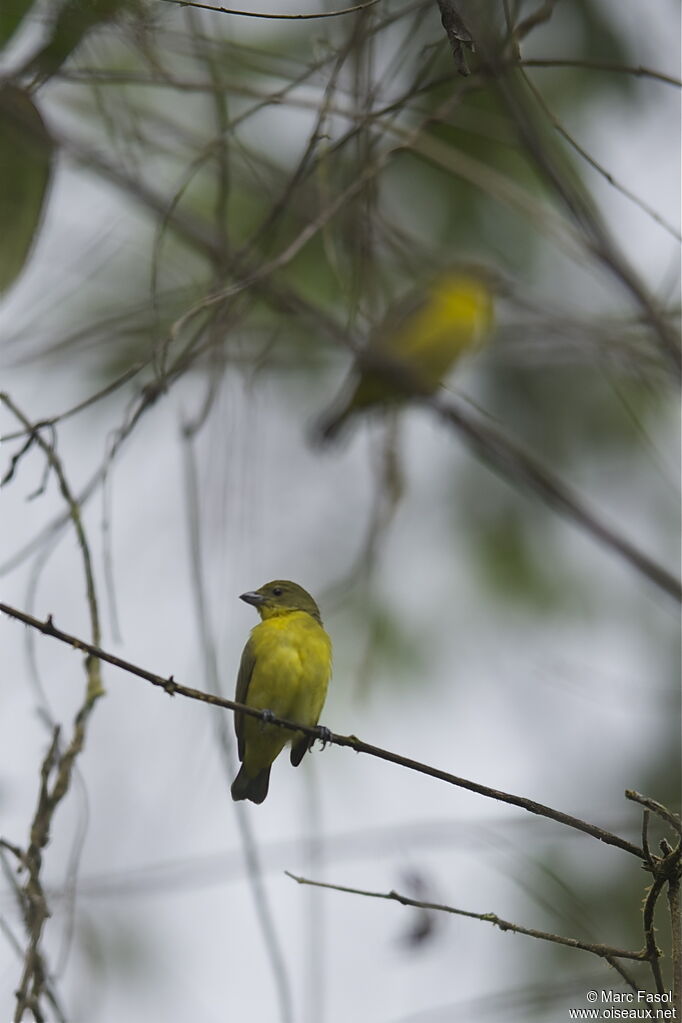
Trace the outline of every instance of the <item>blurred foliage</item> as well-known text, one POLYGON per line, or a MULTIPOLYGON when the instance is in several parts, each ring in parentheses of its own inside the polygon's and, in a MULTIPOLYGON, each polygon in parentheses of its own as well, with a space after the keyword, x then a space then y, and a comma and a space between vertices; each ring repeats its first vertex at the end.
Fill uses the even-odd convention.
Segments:
POLYGON ((22 271, 37 235, 50 182, 53 153, 53 142, 38 110, 27 93, 9 83, 0 84, 0 236, 3 240, 0 249, 0 293, 10 287, 22 271))
POLYGON ((364 646, 359 650, 355 691, 364 696, 384 683, 393 695, 403 686, 407 691, 413 687, 415 678, 425 677, 428 673, 429 661, 429 643, 426 631, 415 624, 411 628, 402 616, 388 608, 386 601, 382 598, 381 604, 377 599, 354 606, 347 638, 363 636, 364 646))
POLYGON ((665 410, 670 398, 651 387, 647 381, 636 377, 619 379, 617 374, 606 366, 600 367, 596 353, 597 366, 514 367, 489 364, 484 384, 486 408, 492 413, 508 418, 516 433, 551 458, 553 463, 568 463, 588 450, 593 454, 616 454, 637 445, 641 437, 642 424, 665 410), (573 402, 564 400, 567 394, 579 396, 581 412, 578 416, 573 402), (537 422, 543 422, 542 435, 537 432, 537 422))
MULTIPOLYGON (((192 373, 218 377, 234 364, 250 378, 286 373, 295 386, 284 388, 295 410, 303 386, 331 395, 343 360, 339 339, 359 344, 400 291, 452 258, 473 256, 502 269, 512 281, 511 299, 498 310, 498 340, 477 371, 478 400, 491 415, 561 471, 599 457, 649 458, 651 432, 670 405, 657 351, 633 315, 616 320, 588 306, 571 320, 571 306, 528 305, 528 282, 539 276, 552 238, 543 232, 544 204, 561 207, 524 145, 501 86, 485 71, 486 59, 507 60, 503 4, 461 4, 464 18, 487 20, 485 47, 471 58, 471 76, 453 75, 452 55, 431 4, 391 2, 355 18, 313 23, 250 23, 236 36, 232 19, 126 0, 68 0, 53 8, 46 39, 16 77, 50 77, 33 99, 13 84, 2 95, 20 98, 37 126, 47 94, 57 115, 78 125, 77 138, 104 148, 103 164, 90 171, 117 180, 116 217, 129 202, 148 209, 155 230, 138 259, 106 258, 96 267, 75 267, 86 284, 73 290, 40 354, 77 362, 105 384, 139 365, 143 377, 192 373), (495 180, 521 189, 527 209, 504 201, 495 180), (458 173, 458 158, 472 161, 472 173, 458 173)), ((551 112, 574 123, 614 95, 635 103, 640 93, 635 75, 597 72, 580 62, 637 67, 632 39, 603 2, 578 0, 569 7, 560 4, 521 41, 521 56, 567 55, 577 66, 528 70, 551 112)), ((572 603, 541 556, 537 519, 525 506, 499 497, 477 518, 486 487, 473 471, 458 489, 483 579, 505 600, 520 596, 538 609, 566 612, 572 603)), ((37 231, 49 172, 49 152, 7 143, 7 185, 22 190, 1 208, 14 246, 5 248, 6 283, 18 276, 37 231)), ((584 167, 519 82, 539 142, 572 185, 584 167)), ((540 9, 531 0, 507 5, 517 24, 540 9)), ((391 629, 376 628, 377 643, 391 662, 391 629)), ((542 548, 552 549, 552 533, 542 536, 542 548)), ((14 5, 14 25, 27 10, 14 5)))
MULTIPOLYGON (((199 373, 216 377, 235 364, 252 380, 262 373, 283 374, 330 395, 340 367, 339 337, 357 345, 399 292, 446 261, 470 255, 501 268, 512 280, 511 303, 499 303, 497 345, 478 371, 479 398, 488 413, 548 459, 557 472, 598 456, 649 457, 648 431, 669 408, 658 356, 634 318, 609 321, 587 307, 580 322, 559 307, 529 310, 525 283, 537 275, 551 241, 524 210, 504 201, 485 170, 521 190, 529 203, 559 204, 522 142, 502 89, 484 72, 486 55, 505 60, 503 5, 461 5, 464 18, 486 19, 486 46, 471 58, 471 77, 454 76, 451 53, 431 5, 392 2, 353 20, 248 25, 242 38, 233 35, 231 19, 118 0, 66 1, 54 10, 47 40, 22 70, 51 76, 51 101, 77 120, 80 138, 108 145, 106 162, 124 169, 123 198, 144 206, 154 196, 155 234, 148 277, 136 261, 106 259, 96 273, 98 288, 78 288, 44 352, 59 360, 74 358, 106 384, 136 366, 146 367, 142 375, 199 373), (408 141, 418 124, 421 138, 437 143, 442 160, 408 141), (460 155, 482 173, 458 174, 460 155), (516 337, 537 339, 526 352, 507 335, 516 337), (96 27, 86 50, 79 45, 96 27), (278 264, 258 279, 272 258, 278 264), (297 254, 280 259, 292 244, 297 254)), ((578 0, 568 8, 560 4, 521 43, 521 55, 567 54, 577 66, 529 70, 551 113, 575 120, 614 95, 633 103, 639 95, 636 76, 587 70, 580 62, 637 66, 631 38, 602 2, 578 0)), ((538 523, 527 507, 498 497, 477 521, 485 485, 474 471, 460 487, 482 579, 504 600, 519 596, 538 609, 565 613, 573 602, 540 555, 538 523)), ((573 187, 584 166, 519 82, 539 143, 573 187)), ((38 202, 12 205, 25 210, 24 255, 39 222, 38 202)), ((540 10, 533 1, 508 5, 517 24, 540 10)), ((377 629, 376 642, 391 662, 391 630, 377 629)), ((295 408, 301 388, 284 388, 295 408)), ((12 180, 30 179, 8 163, 12 180)))
POLYGON ((33 0, 3 0, 3 4, 0 8, 0 47, 4 46, 10 41, 20 25, 22 21, 33 5, 33 0))
POLYGON ((527 520, 517 508, 506 507, 500 503, 492 509, 492 513, 484 523, 479 516, 477 543, 478 566, 483 579, 488 582, 501 598, 511 600, 525 599, 538 612, 550 613, 557 610, 557 604, 566 605, 568 596, 565 580, 557 572, 552 573, 539 554, 540 546, 536 532, 529 529, 527 520))
MULTIPOLYGON (((364 34, 345 23, 329 24, 329 48, 310 60, 311 31, 282 26, 288 52, 282 52, 282 33, 259 27, 258 45, 238 45, 217 35, 205 36, 199 18, 168 11, 163 23, 151 27, 130 3, 102 0, 91 4, 64 3, 56 16, 48 43, 31 61, 51 74, 64 64, 69 87, 60 92, 67 108, 72 107, 95 134, 110 123, 120 135, 124 110, 133 130, 124 145, 142 167, 164 161, 164 178, 180 173, 181 186, 169 200, 169 207, 188 211, 207 223, 216 209, 216 196, 227 182, 224 229, 235 260, 241 253, 251 266, 295 237, 310 215, 354 179, 377 148, 373 118, 355 123, 336 111, 348 108, 364 79, 371 82, 380 32, 387 38, 391 58, 381 84, 387 105, 405 97, 394 118, 397 123, 419 111, 439 140, 533 189, 535 178, 495 93, 483 79, 465 87, 445 118, 438 112, 452 92, 450 54, 442 39, 434 50, 434 13, 422 3, 416 9, 395 7, 365 19, 364 34), (327 118, 321 121, 317 144, 300 163, 293 182, 294 152, 278 125, 289 103, 292 116, 311 89, 319 91, 344 46, 356 78, 339 75, 327 118), (72 80, 78 43, 90 29, 119 15, 126 8, 132 27, 116 61, 116 34, 108 42, 100 68, 92 46, 86 58, 91 73, 72 80), (224 87, 219 101, 211 95, 212 81, 224 87), (405 62, 404 42, 410 30, 412 49, 405 62), (432 52, 419 50, 415 43, 431 40, 432 52), (222 138, 214 133, 221 122, 230 130, 222 138), (173 98, 172 108, 164 101, 169 89, 173 98)), ((411 230, 400 223, 417 196, 425 195, 438 204, 437 227, 441 256, 447 258, 454 238, 457 253, 471 251, 495 261, 502 251, 509 266, 532 265, 539 239, 499 208, 491 231, 490 196, 470 181, 459 180, 444 169, 435 172, 416 160, 399 156, 387 168, 390 189, 399 189, 398 210, 386 211, 381 175, 356 201, 345 205, 334 220, 335 230, 312 242, 313 249, 290 283, 326 313, 338 313, 340 295, 316 290, 309 270, 331 263, 331 272, 347 279, 361 259, 362 275, 355 285, 359 302, 366 287, 388 291, 396 262, 419 263, 411 230), (367 223, 364 240, 358 236, 361 223, 367 223)), ((580 41, 575 57, 627 62, 626 42, 596 4, 583 0, 571 10, 571 30, 580 41)), ((550 104, 561 97, 563 107, 598 100, 604 89, 630 89, 628 75, 592 76, 565 70, 545 74, 543 92, 550 104), (579 87, 584 80, 598 85, 581 94, 579 87)), ((117 305, 138 304, 130 286, 117 289, 117 305)), ((132 361, 148 358, 147 346, 136 352, 125 344, 132 361)), ((110 360, 111 344, 105 360, 119 372, 123 359, 110 360)), ((303 325, 293 317, 286 329, 299 331, 303 325)))
POLYGON ((80 46, 88 33, 97 28, 101 28, 118 17, 127 10, 139 6, 138 0, 65 0, 60 4, 52 3, 52 20, 48 30, 48 39, 40 49, 31 58, 24 70, 35 74, 37 78, 43 81, 55 74, 80 46))

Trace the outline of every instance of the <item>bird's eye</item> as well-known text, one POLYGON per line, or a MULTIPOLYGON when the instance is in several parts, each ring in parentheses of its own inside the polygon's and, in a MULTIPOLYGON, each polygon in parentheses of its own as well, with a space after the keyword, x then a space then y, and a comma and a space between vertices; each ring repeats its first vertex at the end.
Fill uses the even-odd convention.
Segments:
POLYGON ((283 587, 274 587, 272 591, 272 592, 274 596, 278 596, 282 595, 283 591, 283 587))

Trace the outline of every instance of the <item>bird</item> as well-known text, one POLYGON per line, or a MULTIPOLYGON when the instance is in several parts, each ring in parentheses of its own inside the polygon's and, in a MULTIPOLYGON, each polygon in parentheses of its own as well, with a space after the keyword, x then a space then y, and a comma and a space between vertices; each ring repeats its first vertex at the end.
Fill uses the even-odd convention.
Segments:
POLYGON ((332 409, 318 421, 314 439, 321 443, 333 441, 356 413, 376 407, 384 407, 404 402, 411 397, 423 397, 434 393, 462 355, 479 347, 491 332, 493 317, 493 289, 497 283, 490 270, 480 267, 453 267, 438 275, 426 289, 409 295, 394 306, 373 333, 364 349, 358 353, 357 362, 332 409))
MULTIPOLYGON (((332 658, 332 643, 323 626, 318 606, 313 598, 303 587, 289 580, 274 580, 253 591, 242 593, 239 598, 256 608, 262 621, 252 629, 241 658, 236 685, 236 701, 256 709, 269 711, 274 716, 312 727, 316 725, 323 707, 331 674, 332 658)), ((267 796, 272 764, 285 746, 291 742, 290 760, 293 766, 298 766, 312 742, 308 736, 236 711, 234 718, 241 767, 231 786, 232 800, 249 800, 259 805, 267 796)))

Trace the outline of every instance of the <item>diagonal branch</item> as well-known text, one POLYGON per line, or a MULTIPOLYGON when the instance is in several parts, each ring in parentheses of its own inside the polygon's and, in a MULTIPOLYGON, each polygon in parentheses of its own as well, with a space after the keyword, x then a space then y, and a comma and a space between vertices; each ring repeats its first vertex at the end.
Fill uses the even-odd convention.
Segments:
POLYGON ((636 951, 621 949, 599 943, 588 942, 518 925, 503 919, 493 913, 479 913, 460 909, 443 904, 426 902, 410 898, 395 891, 384 893, 371 891, 307 879, 285 870, 286 875, 299 884, 313 886, 371 898, 394 901, 406 906, 447 913, 488 922, 502 930, 525 935, 553 943, 590 952, 607 960, 621 958, 638 961, 647 961, 647 951, 636 951))
POLYGON ((643 795, 633 790, 625 790, 625 797, 644 806, 649 810, 655 813, 668 823, 677 833, 682 838, 682 821, 679 815, 671 811, 661 803, 649 797, 643 795))
POLYGON ((345 736, 332 733, 323 726, 309 727, 274 716, 268 710, 260 711, 235 701, 176 683, 173 676, 165 678, 115 656, 57 628, 50 616, 43 622, 4 603, 0 603, 0 611, 36 630, 60 641, 99 660, 106 662, 163 689, 170 695, 179 695, 225 709, 235 711, 286 729, 298 731, 313 739, 351 749, 403 767, 492 799, 515 806, 587 834, 606 844, 620 849, 644 861, 645 857, 643 849, 621 837, 583 820, 530 799, 492 788, 367 743, 354 736, 345 736))
POLYGON ((442 418, 456 428, 476 455, 491 466, 498 473, 516 485, 524 485, 535 492, 543 502, 582 528, 594 538, 619 555, 640 573, 677 601, 682 601, 682 585, 678 579, 597 516, 570 487, 505 434, 498 431, 488 424, 474 418, 459 406, 434 399, 430 405, 442 418))

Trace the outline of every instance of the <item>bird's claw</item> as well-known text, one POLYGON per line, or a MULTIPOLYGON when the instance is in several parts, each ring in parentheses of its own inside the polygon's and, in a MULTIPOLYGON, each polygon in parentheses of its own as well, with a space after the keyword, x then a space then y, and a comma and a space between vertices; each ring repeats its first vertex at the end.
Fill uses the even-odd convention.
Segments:
POLYGON ((321 748, 324 750, 332 741, 332 733, 330 729, 325 726, 318 726, 317 730, 318 732, 318 738, 321 744, 321 748))
POLYGON ((262 728, 274 721, 275 716, 272 710, 266 708, 261 711, 260 723, 262 728))

